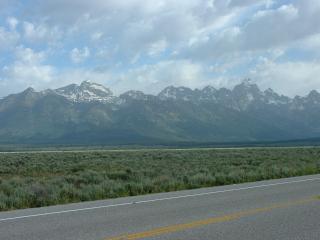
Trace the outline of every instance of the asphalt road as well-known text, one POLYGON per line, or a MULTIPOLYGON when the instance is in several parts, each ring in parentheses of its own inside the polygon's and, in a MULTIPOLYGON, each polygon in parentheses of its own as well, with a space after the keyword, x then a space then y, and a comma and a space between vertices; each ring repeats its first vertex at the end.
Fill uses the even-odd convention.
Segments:
POLYGON ((259 149, 299 149, 314 148, 316 147, 311 145, 309 146, 256 146, 240 147, 242 146, 236 147, 210 147, 188 148, 148 148, 142 149, 144 148, 140 148, 134 149, 136 148, 104 149, 85 149, 81 150, 81 149, 72 150, 68 149, 54 150, 39 150, 17 151, 1 151, 0 149, 0 154, 23 154, 54 153, 76 153, 99 152, 130 152, 153 151, 181 151, 204 150, 236 150, 259 149))
POLYGON ((320 175, 302 177, 210 188, 117 199, 65 205, 0 213, 0 240, 105 240, 146 239, 203 240, 255 239, 268 240, 272 239, 295 240, 320 239, 320 175))

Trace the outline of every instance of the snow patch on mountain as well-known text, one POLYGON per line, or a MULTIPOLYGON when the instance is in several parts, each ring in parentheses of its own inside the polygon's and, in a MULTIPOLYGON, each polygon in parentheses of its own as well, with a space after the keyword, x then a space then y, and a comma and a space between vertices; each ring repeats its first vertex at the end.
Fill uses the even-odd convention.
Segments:
POLYGON ((314 108, 320 106, 320 93, 315 90, 311 91, 308 96, 291 98, 286 96, 280 95, 269 88, 265 91, 261 91, 258 86, 249 80, 243 82, 235 86, 232 90, 224 88, 216 89, 211 86, 207 86, 202 89, 192 89, 185 87, 180 87, 170 86, 164 89, 157 95, 146 94, 141 91, 131 90, 124 93, 119 96, 115 96, 110 90, 101 84, 85 81, 79 85, 75 84, 71 84, 67 86, 53 90, 49 89, 40 92, 36 92, 33 88, 29 88, 20 94, 27 96, 30 100, 49 95, 58 95, 65 98, 70 101, 78 103, 87 102, 100 102, 106 104, 110 104, 112 108, 118 108, 133 101, 175 101, 179 102, 183 101, 198 104, 202 103, 220 105, 238 111, 247 111, 251 109, 263 108, 265 104, 271 107, 287 107, 291 110, 303 110, 307 108, 314 108))
POLYGON ((76 102, 91 102, 96 101, 100 102, 109 103, 113 102, 115 99, 115 97, 111 91, 107 88, 102 85, 96 83, 92 83, 88 81, 84 81, 79 85, 73 84, 57 89, 53 90, 55 93, 64 97, 71 101, 76 102))

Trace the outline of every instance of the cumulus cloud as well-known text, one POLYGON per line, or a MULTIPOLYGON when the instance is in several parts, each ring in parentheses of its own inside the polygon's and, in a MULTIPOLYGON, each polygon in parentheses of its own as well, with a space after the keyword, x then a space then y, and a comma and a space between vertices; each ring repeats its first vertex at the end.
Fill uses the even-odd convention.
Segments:
POLYGON ((84 68, 79 68, 62 72, 54 78, 58 79, 64 79, 62 84, 79 83, 86 80, 101 83, 110 88, 117 94, 120 94, 129 90, 142 90, 147 93, 157 94, 161 90, 169 85, 180 86, 185 86, 193 88, 205 85, 206 83, 206 79, 205 75, 207 70, 200 65, 186 60, 181 60, 177 61, 165 61, 138 67, 122 72, 112 71, 112 69, 93 69, 89 70, 84 68))
POLYGON ((1 87, 0 94, 3 94, 7 92, 15 92, 20 91, 30 86, 41 89, 45 86, 53 81, 55 71, 53 67, 49 65, 44 63, 46 56, 44 52, 36 52, 32 49, 20 46, 15 49, 15 60, 12 64, 4 66, 0 71, 2 78, 0 78, 1 87))
POLYGON ((100 31, 96 32, 95 32, 91 34, 91 39, 94 41, 102 40, 100 39, 103 37, 104 33, 102 32, 98 32, 100 31))
POLYGON ((264 62, 259 64, 256 68, 251 71, 251 77, 256 80, 258 84, 264 88, 272 88, 277 91, 283 94, 291 96, 300 95, 305 95, 309 93, 311 89, 320 90, 319 78, 320 74, 320 61, 310 62, 305 62, 299 61, 295 62, 291 61, 281 63, 268 60, 264 62))
POLYGON ((293 47, 299 49, 300 51, 304 51, 318 58, 320 57, 320 32, 319 34, 315 34, 302 40, 297 42, 293 47))
POLYGON ((8 17, 7 20, 7 22, 11 30, 16 30, 16 28, 19 23, 18 19, 17 19, 14 17, 8 17))
POLYGON ((138 54, 149 54, 150 48, 162 48, 165 42, 171 48, 179 48, 201 32, 221 28, 239 14, 239 10, 234 11, 228 6, 227 1, 221 0, 214 1, 210 0, 192 0, 188 1, 180 0, 176 1, 166 0, 160 1, 154 0, 146 1, 136 0, 123 2, 114 0, 105 1, 95 0, 89 2, 84 0, 75 0, 67 1, 58 0, 54 1, 39 1, 33 11, 33 17, 34 21, 41 20, 45 14, 46 21, 52 25, 58 26, 83 38, 89 33, 90 39, 109 40, 109 47, 113 48, 118 47, 121 55, 126 56, 128 61, 138 54))
POLYGON ((10 51, 15 45, 18 41, 20 37, 20 35, 18 32, 5 29, 5 28, 0 26, 0 52, 3 51, 10 51))
MULTIPOLYGON (((7 20, 0 23, 0 51, 7 53, 0 56, 1 66, 7 66, 0 71, 0 82, 6 82, 13 86, 38 85, 41 89, 47 83, 46 88, 89 79, 104 83, 119 92, 132 88, 153 92, 157 92, 167 85, 183 85, 191 87, 201 87, 208 84, 219 86, 229 86, 249 76, 264 86, 269 86, 292 95, 313 88, 320 88, 320 83, 317 79, 317 67, 320 56, 320 24, 320 0, 291 0, 285 1, 263 0, 150 0, 146 1, 138 0, 123 1, 115 0, 68 0, 31 0, 25 4, 18 4, 14 1, 0 0, 0 18, 7 20), (285 91, 286 84, 293 83, 298 85, 298 79, 306 85, 296 89, 289 85, 285 91), (18 57, 19 51, 26 55, 18 57), (44 80, 40 81, 40 74, 44 80)), ((3 93, 12 91, 8 87, 3 93)))
POLYGON ((231 7, 237 7, 250 5, 257 4, 261 4, 266 6, 270 6, 274 4, 274 1, 272 0, 229 0, 231 1, 226 1, 228 2, 228 6, 231 7))
POLYGON ((178 61, 166 61, 158 62, 157 64, 147 65, 130 70, 118 76, 117 75, 118 81, 113 84, 113 87, 117 89, 119 93, 130 89, 142 90, 148 93, 156 93, 169 85, 184 86, 194 88, 204 84, 206 79, 205 75, 206 69, 199 64, 193 63, 187 60, 180 60, 178 61))
POLYGON ((167 46, 168 45, 166 40, 162 39, 162 40, 157 41, 151 44, 150 45, 148 52, 149 55, 152 56, 156 56, 160 54, 164 51, 166 50, 167 46))
POLYGON ((44 42, 50 45, 55 44, 55 42, 59 40, 62 36, 62 33, 58 27, 54 26, 48 26, 44 24, 35 24, 31 22, 25 21, 23 23, 23 31, 24 37, 29 43, 33 44, 37 42, 43 43, 44 42))
POLYGON ((73 48, 70 53, 70 57, 73 62, 76 63, 80 63, 86 60, 90 55, 90 51, 88 47, 84 47, 83 49, 73 48))
POLYGON ((320 25, 316 23, 320 20, 320 6, 313 1, 303 1, 301 0, 294 3, 280 6, 272 9, 265 9, 255 12, 251 19, 242 26, 236 25, 231 26, 221 31, 217 32, 209 33, 204 37, 202 41, 194 42, 190 48, 186 50, 189 55, 196 58, 203 59, 219 57, 226 54, 233 54, 234 52, 255 51, 262 51, 281 46, 289 46, 296 41, 309 37, 320 32, 320 25))

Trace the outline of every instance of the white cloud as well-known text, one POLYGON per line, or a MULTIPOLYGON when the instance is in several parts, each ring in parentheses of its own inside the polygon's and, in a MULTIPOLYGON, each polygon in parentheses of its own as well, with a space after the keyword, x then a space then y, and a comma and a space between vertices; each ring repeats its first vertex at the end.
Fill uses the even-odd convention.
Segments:
POLYGON ((97 32, 95 32, 91 34, 91 39, 94 41, 102 40, 100 39, 103 37, 104 33, 99 31, 97 32))
POLYGON ((8 31, 4 28, 0 26, 0 52, 3 51, 9 51, 16 45, 19 40, 20 36, 16 31, 8 31))
POLYGON ((252 70, 251 75, 252 79, 256 79, 259 85, 264 88, 268 88, 270 87, 279 92, 283 94, 291 96, 298 95, 305 95, 309 93, 311 89, 320 90, 320 84, 319 80, 320 72, 320 61, 312 62, 301 62, 303 61, 292 62, 290 61, 281 63, 277 63, 273 61, 265 61, 257 66, 256 69, 252 70))
POLYGON ((15 56, 17 60, 27 64, 32 64, 30 65, 38 64, 44 61, 46 57, 44 52, 36 52, 32 49, 30 48, 26 48, 22 46, 20 46, 15 49, 15 56))
POLYGON ((238 7, 252 5, 258 4, 261 5, 265 5, 267 7, 273 6, 274 2, 273 0, 228 0, 230 1, 225 1, 228 2, 228 7, 238 7))
POLYGON ((73 62, 77 64, 82 62, 86 60, 90 55, 90 51, 88 47, 84 47, 83 49, 73 48, 70 53, 70 57, 73 62))
MULTIPOLYGON (((165 45, 174 48, 179 48, 189 42, 190 39, 194 38, 206 31, 215 31, 227 25, 232 21, 236 19, 237 15, 242 13, 238 10, 248 6, 244 4, 237 4, 236 8, 233 12, 233 7, 228 7, 228 1, 222 0, 218 0, 214 1, 210 0, 178 0, 174 1, 168 0, 157 1, 159 0, 141 1, 143 0, 121 1, 111 0, 107 1, 95 0, 90 1, 80 0, 72 0, 68 1, 57 0, 53 1, 38 1, 37 6, 33 10, 35 21, 46 16, 46 22, 52 25, 68 29, 65 31, 71 33, 77 37, 87 38, 85 36, 94 41, 98 40, 102 37, 111 39, 108 46, 112 48, 119 46, 121 56, 128 59, 122 59, 129 61, 139 53, 154 56, 152 48, 160 52, 165 45)), ((101 47, 101 40, 97 44, 101 47)), ((266 1, 257 1, 259 4, 266 1)))
POLYGON ((0 76, 2 75, 1 83, 2 87, 0 93, 0 95, 5 94, 7 91, 14 92, 20 91, 30 86, 38 88, 42 88, 53 81, 55 73, 55 69, 51 66, 44 63, 45 59, 45 52, 35 52, 34 50, 20 46, 15 49, 15 61, 11 64, 3 67, 0 71, 0 76))
MULTIPOLYGON (((159 90, 161 90, 169 85, 181 86, 185 86, 193 88, 197 87, 201 87, 209 83, 205 75, 207 71, 202 66, 191 62, 187 60, 181 60, 177 61, 165 61, 154 64, 140 66, 124 72, 113 71, 112 69, 89 70, 82 68, 72 69, 64 72, 60 72, 56 79, 60 79, 64 82, 60 84, 79 83, 82 81, 89 80, 96 82, 101 83, 110 88, 117 94, 119 94, 129 90, 141 90, 147 93, 157 94, 159 90)), ((55 87, 60 86, 55 83, 55 87)), ((212 80, 210 83, 214 83, 212 80)))
MULTIPOLYGON (((153 57, 158 55, 164 48, 169 48, 176 52, 181 52, 181 48, 189 49, 188 43, 192 43, 192 49, 186 54, 191 58, 196 57, 200 59, 210 57, 214 58, 226 53, 237 51, 269 48, 275 45, 285 44, 289 41, 308 35, 312 24, 308 23, 305 32, 295 33, 296 29, 292 27, 296 22, 303 21, 301 25, 311 21, 315 22, 316 18, 308 18, 306 13, 310 4, 300 4, 302 0, 298 0, 293 4, 282 5, 275 9, 270 7, 276 4, 270 0, 214 0, 192 0, 188 1, 182 0, 173 1, 169 0, 151 0, 146 2, 141 0, 123 1, 111 0, 107 1, 95 0, 90 1, 80 0, 72 0, 68 1, 58 0, 53 1, 39 1, 33 11, 35 20, 45 17, 47 23, 64 28, 76 38, 78 37, 91 39, 96 48, 105 48, 105 38, 109 38, 107 45, 109 49, 118 47, 119 51, 115 57, 121 55, 122 61, 130 63, 134 57, 140 54, 153 57), (249 20, 251 15, 256 15, 253 19, 249 20), (247 23, 241 21, 246 18, 247 23)), ((183 53, 182 58, 187 57, 183 53)))
POLYGON ((320 25, 316 23, 320 22, 320 4, 314 4, 315 1, 308 1, 298 0, 294 3, 280 6, 274 9, 266 9, 256 12, 250 20, 241 26, 234 25, 222 30, 218 32, 208 33, 203 37, 204 41, 199 41, 192 45, 190 49, 186 49, 189 56, 200 59, 204 59, 220 57, 221 55, 232 54, 236 52, 253 51, 267 51, 273 48, 289 46, 299 40, 304 39, 312 35, 320 32, 320 25))
POLYGON ((160 54, 165 51, 168 45, 167 41, 163 39, 158 41, 157 41, 151 44, 149 48, 148 53, 151 56, 156 56, 160 54))
POLYGON ((35 24, 31 22, 25 21, 23 23, 23 29, 24 37, 29 43, 44 42, 48 44, 48 45, 52 45, 62 37, 62 33, 58 27, 54 26, 48 26, 44 24, 38 23, 40 24, 35 24))
POLYGON ((269 85, 292 94, 300 91, 290 86, 286 91, 283 86, 290 83, 285 79, 310 79, 305 84, 305 89, 319 88, 320 82, 316 84, 316 66, 320 58, 320 0, 293 0, 285 1, 263 0, 150 0, 146 1, 140 0, 121 1, 117 0, 67 0, 31 0, 25 4, 16 4, 6 0, 0 0, 0 6, 7 10, 0 10, 0 15, 5 20, 0 27, 0 50, 2 54, 0 60, 2 66, 7 65, 5 70, 0 71, 0 79, 10 79, 10 85, 21 85, 21 79, 32 85, 38 85, 38 82, 47 82, 47 87, 58 86, 71 81, 78 82, 87 78, 107 84, 118 91, 127 90, 131 88, 155 92, 168 85, 185 85, 191 87, 200 87, 207 84, 218 86, 229 86, 241 78, 250 76, 265 85, 269 85), (57 59, 70 58, 73 64, 67 62, 61 69, 57 59), (296 78, 285 71, 286 67, 294 72, 296 66, 296 78), (30 67, 24 71, 27 77, 18 74, 25 67, 30 67), (23 45, 20 55, 17 45, 23 45), (41 73, 46 81, 39 81, 41 73), (51 65, 45 64, 47 56, 51 65))
POLYGON ((112 76, 118 80, 112 83, 112 87, 116 89, 118 93, 131 89, 142 90, 148 93, 156 94, 160 90, 161 90, 169 85, 184 86, 193 88, 197 87, 202 86, 206 83, 206 70, 201 65, 191 62, 187 60, 179 60, 177 61, 165 61, 159 62, 155 64, 150 65, 146 65, 132 69, 127 72, 114 76, 112 76))
POLYGON ((308 52, 317 55, 319 58, 320 56, 320 33, 312 35, 311 36, 300 41, 295 44, 294 47, 302 50, 306 50, 308 52))
POLYGON ((19 23, 18 19, 17 19, 14 17, 8 17, 7 20, 7 22, 9 26, 12 31, 16 30, 16 26, 17 27, 19 23))
POLYGON ((46 30, 44 27, 38 27, 37 30, 33 23, 28 22, 24 22, 23 24, 24 32, 26 38, 31 40, 39 38, 43 38, 46 34, 47 31, 46 30))

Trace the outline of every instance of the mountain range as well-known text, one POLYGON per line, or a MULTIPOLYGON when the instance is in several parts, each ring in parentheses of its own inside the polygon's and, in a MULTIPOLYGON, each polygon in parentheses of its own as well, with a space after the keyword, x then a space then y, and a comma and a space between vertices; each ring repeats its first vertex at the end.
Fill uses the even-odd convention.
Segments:
POLYGON ((84 81, 79 85, 73 84, 54 90, 50 89, 38 92, 31 88, 17 94, 10 95, 0 100, 0 143, 5 144, 146 144, 185 142, 232 142, 279 141, 292 139, 315 138, 320 136, 320 94, 314 90, 304 97, 297 96, 292 98, 278 94, 271 89, 263 91, 249 80, 246 80, 232 89, 223 88, 219 89, 209 86, 199 89, 194 89, 170 86, 164 89, 157 95, 146 94, 140 91, 128 91, 116 97, 111 90, 100 84, 84 81))

